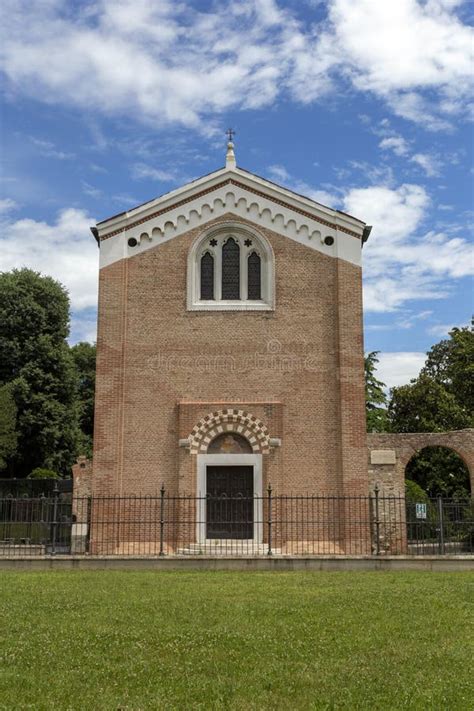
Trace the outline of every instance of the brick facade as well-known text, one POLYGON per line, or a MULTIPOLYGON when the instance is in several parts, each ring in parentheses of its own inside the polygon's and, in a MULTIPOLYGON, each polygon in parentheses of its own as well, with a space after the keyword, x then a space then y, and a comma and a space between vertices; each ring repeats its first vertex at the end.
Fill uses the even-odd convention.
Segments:
MULTIPOLYGON (((279 494, 368 495, 360 252, 364 223, 341 213, 330 211, 231 166, 229 171, 218 171, 209 178, 178 190, 176 202, 167 197, 99 224, 95 232, 105 252, 101 255, 97 353, 97 377, 92 491, 93 496, 157 496, 161 487, 174 494, 197 496, 202 469, 198 459, 206 454, 208 444, 222 432, 236 432, 245 438, 258 462, 260 495, 270 483, 279 494), (234 229, 253 230, 272 253, 272 298, 257 310, 201 310, 190 298, 188 264, 194 246, 205 233, 232 223, 234 229)), ((350 524, 340 510, 336 519, 342 539, 351 537, 350 524)), ((115 533, 119 549, 124 538, 115 533)))
MULTIPOLYGON (((179 489, 183 480, 188 490, 193 491, 193 453, 178 443, 191 435, 200 421, 217 410, 236 409, 260 420, 270 438, 281 438, 281 447, 271 447, 264 454, 264 479, 280 490, 345 494, 364 494, 368 491, 363 368, 361 268, 305 247, 267 229, 264 233, 275 254, 276 305, 273 312, 203 312, 186 310, 186 262, 189 249, 202 230, 198 228, 135 257, 126 258, 100 270, 96 411, 93 490, 95 494, 156 494, 163 483, 167 489, 179 489)), ((237 221, 233 214, 223 218, 237 221)))

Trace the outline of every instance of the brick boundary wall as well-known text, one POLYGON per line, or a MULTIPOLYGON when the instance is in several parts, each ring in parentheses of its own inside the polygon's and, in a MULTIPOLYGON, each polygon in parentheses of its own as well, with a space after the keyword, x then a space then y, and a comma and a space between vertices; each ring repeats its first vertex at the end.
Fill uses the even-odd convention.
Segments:
POLYGON ((441 446, 449 448, 458 454, 464 462, 469 470, 471 486, 471 494, 474 494, 474 428, 436 433, 368 433, 367 438, 369 469, 369 489, 373 491, 376 483, 384 495, 404 495, 405 477, 405 468, 412 457, 423 449, 430 446, 441 446))

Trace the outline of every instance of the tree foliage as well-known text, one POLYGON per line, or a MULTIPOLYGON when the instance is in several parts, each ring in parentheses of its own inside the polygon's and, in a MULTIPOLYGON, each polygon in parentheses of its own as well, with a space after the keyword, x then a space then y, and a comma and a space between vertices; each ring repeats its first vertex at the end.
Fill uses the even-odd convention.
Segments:
POLYGON ((425 490, 417 483, 409 478, 405 478, 405 494, 407 501, 412 502, 428 502, 428 496, 425 490))
POLYGON ((376 366, 379 361, 378 357, 378 350, 367 354, 364 361, 365 369, 365 384, 366 404, 367 432, 380 432, 387 431, 388 426, 387 409, 387 398, 384 389, 386 385, 376 378, 376 366))
POLYGON ((37 467, 46 467, 59 472, 63 475, 70 473, 70 468, 76 457, 80 435, 78 424, 78 415, 75 365, 66 340, 69 330, 69 300, 65 289, 54 280, 27 269, 0 274, 0 386, 9 383, 17 409, 17 425, 18 447, 14 456, 9 459, 7 469, 9 475, 24 477, 37 467))
POLYGON ((444 387, 447 392, 451 393, 460 407, 464 408, 467 417, 472 419, 474 411, 474 332, 467 328, 455 328, 450 331, 449 338, 433 346, 428 353, 426 362, 422 372, 444 387))
POLYGON ((27 479, 36 479, 34 480, 43 479, 55 479, 59 478, 57 472, 45 468, 37 467, 28 475, 27 479))
POLYGON ((18 438, 16 430, 17 410, 13 395, 11 384, 5 384, 0 389, 0 471, 5 470, 8 460, 17 452, 17 442, 18 438))
POLYGON ((470 489, 469 472, 461 457, 447 447, 431 446, 423 449, 409 461, 405 473, 406 477, 415 482, 430 496, 443 496, 451 498, 468 498, 470 489))
POLYGON ((471 420, 466 411, 459 403, 454 395, 438 382, 422 371, 417 379, 408 385, 393 388, 388 410, 391 430, 395 432, 437 432, 460 429, 470 426, 471 420))
MULTIPOLYGON (((474 425, 473 407, 474 385, 474 334, 467 328, 455 328, 449 333, 450 337, 433 346, 428 353, 426 362, 418 377, 408 385, 392 389, 388 412, 390 430, 396 432, 438 432, 468 428, 474 425)), ((427 447, 412 458, 406 467, 406 476, 421 486, 423 490, 433 496, 463 497, 469 495, 469 473, 465 464, 455 452, 444 447, 427 447)))
POLYGON ((71 352, 74 362, 76 373, 78 401, 78 410, 79 424, 81 432, 81 441, 80 445, 81 453, 87 456, 92 456, 92 448, 94 416, 95 375, 96 361, 96 346, 86 342, 80 342, 71 348, 71 352))

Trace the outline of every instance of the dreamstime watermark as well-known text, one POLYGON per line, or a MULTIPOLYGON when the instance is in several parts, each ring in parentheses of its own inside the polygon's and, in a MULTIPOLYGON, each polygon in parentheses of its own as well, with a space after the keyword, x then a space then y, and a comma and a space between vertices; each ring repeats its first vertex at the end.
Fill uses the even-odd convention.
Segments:
POLYGON ((251 371, 270 371, 284 373, 293 373, 309 371, 314 372, 321 369, 321 363, 316 355, 305 353, 299 354, 286 351, 278 339, 271 339, 266 344, 265 352, 240 352, 221 354, 200 353, 195 355, 185 355, 177 353, 160 353, 147 357, 145 364, 145 369, 163 372, 175 372, 182 371, 200 374, 205 373, 245 373, 251 371))

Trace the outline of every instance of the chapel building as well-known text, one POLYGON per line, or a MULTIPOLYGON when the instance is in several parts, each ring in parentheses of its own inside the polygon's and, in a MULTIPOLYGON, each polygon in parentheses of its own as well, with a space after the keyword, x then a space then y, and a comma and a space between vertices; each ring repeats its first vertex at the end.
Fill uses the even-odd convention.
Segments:
POLYGON ((92 495, 157 495, 163 485, 167 492, 200 496, 240 492, 261 497, 270 483, 277 493, 368 496, 368 475, 364 380, 361 253, 371 229, 360 219, 320 204, 236 166, 233 143, 228 143, 225 167, 151 201, 98 223, 92 230, 100 246, 100 264, 96 399, 92 495))

